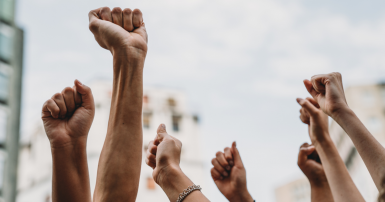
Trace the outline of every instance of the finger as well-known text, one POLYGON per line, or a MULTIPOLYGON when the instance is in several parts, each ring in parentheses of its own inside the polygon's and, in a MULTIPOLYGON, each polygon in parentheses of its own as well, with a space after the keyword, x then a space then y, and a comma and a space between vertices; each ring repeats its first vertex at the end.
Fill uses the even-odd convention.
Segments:
POLYGON ((142 25, 143 21, 142 12, 138 9, 134 9, 132 16, 132 23, 134 27, 134 28, 138 28, 142 25))
POLYGON ((214 168, 212 168, 211 171, 211 175, 214 181, 215 180, 223 180, 223 176, 221 176, 221 174, 214 168))
POLYGON ((216 170, 220 173, 225 177, 229 176, 227 175, 229 174, 225 171, 224 167, 221 166, 221 165, 216 158, 213 158, 212 160, 212 164, 216 170))
POLYGON ((318 94, 313 87, 313 86, 312 82, 308 80, 305 80, 303 81, 305 86, 307 90, 311 95, 313 98, 318 94))
POLYGON ((98 14, 99 14, 101 8, 97 8, 99 9, 91 10, 88 15, 89 17, 89 28, 93 33, 97 31, 98 27, 98 24, 100 19, 98 14))
POLYGON ((323 93, 324 95, 325 91, 325 84, 326 84, 325 82, 329 76, 330 75, 324 74, 319 74, 321 75, 316 75, 311 78, 311 82, 313 87, 315 91, 319 93, 323 93))
POLYGON ((75 103, 74 96, 74 92, 73 88, 69 87, 65 87, 67 88, 63 89, 62 93, 67 109, 67 116, 71 116, 75 110, 75 103))
POLYGON ((109 7, 102 7, 100 10, 99 15, 101 19, 107 21, 112 22, 112 20, 111 11, 109 7))
POLYGON ((298 161, 297 163, 299 167, 303 166, 306 162, 308 158, 308 154, 309 156, 315 149, 315 147, 311 145, 309 145, 306 143, 304 143, 300 148, 300 150, 298 156, 298 161))
POLYGON ((152 143, 153 144, 149 145, 148 150, 150 153, 156 155, 157 150, 157 146, 152 143))
POLYGON ((76 83, 73 87, 74 93, 74 99, 76 108, 80 107, 82 104, 81 94, 77 92, 76 83))
POLYGON ((232 144, 231 151, 233 156, 234 162, 234 166, 236 166, 242 168, 243 168, 243 165, 240 154, 236 146, 236 142, 234 141, 232 144))
POLYGON ((160 145, 158 144, 163 141, 164 138, 168 137, 168 134, 167 133, 165 124, 160 124, 157 130, 157 135, 154 141, 155 146, 156 145, 160 145))
POLYGON ((67 110, 63 96, 61 93, 56 93, 51 99, 53 100, 60 109, 59 116, 59 118, 64 119, 66 117, 67 111, 67 110))
POLYGON ((151 154, 150 153, 150 157, 149 155, 145 160, 146 164, 152 168, 155 169, 156 165, 155 156, 151 154))
POLYGON ((94 113, 95 107, 93 95, 91 89, 87 86, 83 84, 78 80, 75 80, 75 84, 76 90, 81 96, 81 102, 82 100, 81 106, 85 108, 86 109, 90 110, 94 113))
POLYGON ((317 108, 321 108, 320 107, 318 103, 315 99, 308 97, 305 99, 307 100, 317 108))
POLYGON ((51 99, 48 99, 44 104, 42 110, 42 118, 49 118, 47 117, 59 118, 60 109, 55 102, 51 99))
POLYGON ((300 111, 300 118, 302 122, 306 124, 310 124, 310 118, 308 112, 303 108, 301 108, 300 111))
POLYGON ((132 21, 133 17, 133 13, 131 9, 127 8, 126 7, 123 11, 123 28, 128 31, 130 32, 134 30, 133 22, 132 21))
POLYGON ((123 27, 123 16, 122 9, 120 7, 117 7, 113 8, 113 9, 111 13, 112 17, 112 21, 113 23, 118 25, 122 27, 123 27))
POLYGON ((233 166, 234 164, 233 157, 231 151, 232 150, 228 147, 227 146, 224 150, 224 154, 226 161, 230 164, 228 165, 233 166))
POLYGON ((229 164, 225 158, 224 153, 220 152, 217 152, 216 155, 216 157, 221 166, 227 170, 228 172, 231 168, 229 164))
POLYGON ((307 100, 301 98, 297 98, 297 102, 310 114, 308 115, 315 115, 318 111, 318 109, 312 104, 307 100))

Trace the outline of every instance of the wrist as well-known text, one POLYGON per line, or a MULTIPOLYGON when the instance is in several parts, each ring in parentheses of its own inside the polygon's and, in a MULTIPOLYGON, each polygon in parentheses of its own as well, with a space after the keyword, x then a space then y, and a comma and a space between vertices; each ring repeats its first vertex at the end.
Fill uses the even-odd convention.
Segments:
POLYGON ((55 140, 50 140, 50 143, 52 154, 67 152, 81 152, 86 151, 87 140, 87 136, 83 136, 85 137, 71 138, 70 137, 68 141, 55 140))
POLYGON ((247 189, 243 191, 233 195, 234 196, 229 199, 230 202, 253 202, 254 200, 250 194, 247 189))
POLYGON ((113 47, 110 49, 111 53, 114 57, 120 57, 133 59, 144 60, 146 56, 147 52, 147 50, 144 50, 130 46, 120 46, 118 47, 113 47))
POLYGON ((350 109, 348 105, 345 105, 345 106, 338 108, 339 109, 333 111, 330 115, 330 117, 334 119, 337 122, 343 118, 341 117, 345 117, 343 116, 354 114, 354 112, 350 109))

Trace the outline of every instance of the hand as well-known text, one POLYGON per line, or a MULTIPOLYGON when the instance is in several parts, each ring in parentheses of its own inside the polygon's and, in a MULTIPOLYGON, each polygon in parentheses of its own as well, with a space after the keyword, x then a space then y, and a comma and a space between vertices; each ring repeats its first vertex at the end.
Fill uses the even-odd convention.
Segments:
POLYGON ((300 110, 300 118, 303 123, 308 124, 309 131, 309 135, 313 145, 317 145, 319 141, 323 141, 329 135, 328 132, 328 116, 322 111, 321 110, 317 102, 312 98, 300 99, 302 98, 297 98, 297 102, 303 107, 300 110))
POLYGON ((153 174, 153 178, 157 184, 159 184, 161 187, 163 182, 166 182, 165 178, 167 177, 167 172, 169 172, 180 169, 179 165, 180 163, 180 159, 182 144, 179 140, 171 136, 167 133, 165 125, 161 124, 158 128, 156 138, 150 142, 148 147, 146 159, 146 164, 154 169, 153 174))
POLYGON ((311 81, 307 80, 304 80, 304 84, 308 91, 316 101, 319 105, 322 111, 333 118, 334 116, 339 110, 348 108, 344 92, 342 81, 342 77, 340 73, 335 72, 328 74, 316 75, 311 78, 311 81))
POLYGON ((216 152, 216 158, 212 158, 212 163, 214 167, 211 170, 211 174, 214 181, 218 188, 225 197, 231 202, 236 202, 240 201, 245 202, 253 202, 253 200, 247 189, 246 176, 246 171, 244 167, 238 150, 234 141, 231 148, 226 147, 223 154, 222 152, 216 152))
POLYGON ((74 88, 66 87, 61 93, 57 93, 44 103, 42 110, 42 118, 45 130, 51 144, 51 148, 59 148, 69 146, 76 144, 78 140, 82 140, 86 141, 94 116, 95 109, 94 104, 93 96, 90 88, 84 85, 76 79, 74 88))
POLYGON ((122 11, 120 7, 116 7, 111 11, 108 7, 104 7, 93 10, 89 12, 89 27, 99 45, 104 48, 109 50, 113 53, 120 49, 130 49, 136 52, 131 55, 135 57, 138 55, 145 56, 147 51, 147 34, 143 20, 142 13, 138 8, 131 12, 131 9, 127 8, 122 11))
POLYGON ((307 144, 309 143, 305 143, 301 145, 300 150, 298 156, 298 165, 304 174, 305 174, 309 181, 312 186, 321 186, 328 182, 322 165, 320 159, 320 158, 314 146, 307 144))

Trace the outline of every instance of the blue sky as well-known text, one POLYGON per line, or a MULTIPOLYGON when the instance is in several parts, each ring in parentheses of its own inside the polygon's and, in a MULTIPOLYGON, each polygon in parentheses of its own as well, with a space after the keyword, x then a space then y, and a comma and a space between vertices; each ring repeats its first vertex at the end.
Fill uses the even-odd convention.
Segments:
MULTIPOLYGON (((192 110, 200 112, 207 163, 207 175, 209 179, 210 160, 216 153, 236 140, 247 169, 249 190, 258 201, 274 202, 274 188, 302 175, 296 164, 298 148, 304 141, 309 141, 306 126, 299 121, 299 108, 294 98, 308 96, 301 81, 315 74, 341 71, 346 86, 383 80, 385 73, 385 2, 380 0, 307 1, 303 0, 286 1, 274 0, 140 0, 125 1, 119 0, 68 0, 64 1, 42 0, 18 0, 17 21, 26 31, 22 135, 27 138, 40 118, 40 108, 46 99, 66 86, 72 86, 74 78, 86 83, 96 77, 112 78, 112 58, 109 52, 99 47, 88 28, 88 11, 101 6, 140 8, 143 13, 149 37, 149 49, 145 66, 144 81, 146 85, 155 85, 181 89, 188 94, 192 110)), ((203 190, 213 201, 225 201, 213 184, 203 190)))

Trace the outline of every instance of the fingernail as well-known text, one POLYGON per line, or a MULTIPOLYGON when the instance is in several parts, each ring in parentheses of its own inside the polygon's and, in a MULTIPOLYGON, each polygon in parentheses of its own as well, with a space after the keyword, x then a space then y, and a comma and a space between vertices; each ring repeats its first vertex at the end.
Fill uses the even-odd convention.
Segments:
POLYGON ((300 98, 298 98, 296 99, 298 103, 302 101, 304 99, 300 98))
POLYGON ((229 161, 230 166, 233 166, 234 164, 234 162, 233 161, 229 161))
POLYGON ((166 128, 165 124, 161 124, 161 126, 163 129, 167 129, 166 128))
POLYGON ((230 166, 226 166, 226 170, 230 170, 232 168, 230 166))
POLYGON ((224 171, 223 174, 226 178, 228 175, 228 173, 224 171))

